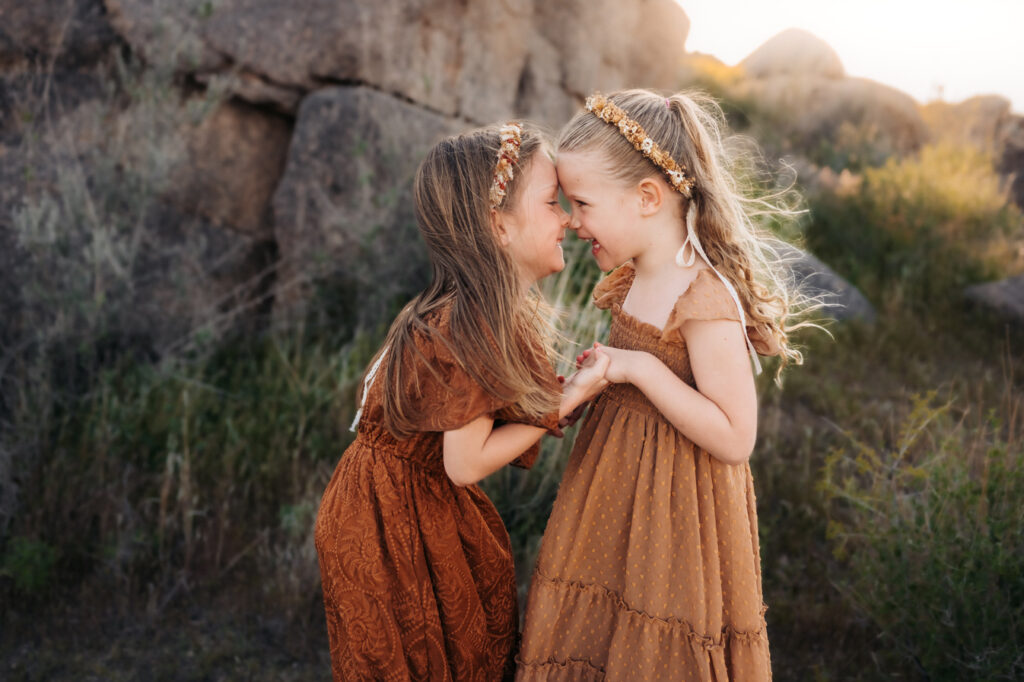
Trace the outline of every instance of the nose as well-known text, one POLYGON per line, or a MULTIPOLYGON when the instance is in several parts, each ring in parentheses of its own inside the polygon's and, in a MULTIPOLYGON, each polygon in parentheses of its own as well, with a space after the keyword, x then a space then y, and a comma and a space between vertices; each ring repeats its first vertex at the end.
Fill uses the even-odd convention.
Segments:
POLYGON ((567 227, 572 230, 577 231, 581 225, 579 220, 574 210, 571 214, 567 214, 568 220, 567 227))

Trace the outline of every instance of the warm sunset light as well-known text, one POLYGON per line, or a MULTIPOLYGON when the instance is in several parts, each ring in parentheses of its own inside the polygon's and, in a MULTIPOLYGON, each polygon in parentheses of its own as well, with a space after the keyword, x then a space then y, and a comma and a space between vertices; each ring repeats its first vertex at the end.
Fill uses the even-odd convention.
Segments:
POLYGON ((711 54, 728 64, 736 64, 772 36, 789 27, 803 28, 826 41, 839 55, 849 76, 867 77, 904 91, 923 103, 936 98, 956 102, 980 94, 999 94, 1011 100, 1015 111, 1024 112, 1024 43, 1019 35, 1024 22, 1024 2, 1013 0, 862 0, 858 2, 822 2, 818 0, 778 0, 774 2, 752 2, 745 0, 681 0, 681 4, 692 21, 686 49, 711 54))

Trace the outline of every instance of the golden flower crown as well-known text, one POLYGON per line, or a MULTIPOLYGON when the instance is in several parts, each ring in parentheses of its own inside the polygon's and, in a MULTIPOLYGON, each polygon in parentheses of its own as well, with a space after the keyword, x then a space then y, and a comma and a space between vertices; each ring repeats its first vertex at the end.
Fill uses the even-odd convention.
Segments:
POLYGON ((674 188, 689 199, 694 183, 694 179, 685 175, 685 168, 681 166, 651 138, 637 122, 628 116, 626 112, 598 92, 586 99, 585 109, 602 120, 617 127, 622 135, 639 151, 663 171, 674 188))
POLYGON ((514 167, 518 161, 521 142, 522 128, 518 122, 509 122, 499 128, 500 146, 497 165, 494 172, 492 184, 490 190, 490 197, 491 207, 496 209, 506 195, 507 184, 514 178, 514 167))

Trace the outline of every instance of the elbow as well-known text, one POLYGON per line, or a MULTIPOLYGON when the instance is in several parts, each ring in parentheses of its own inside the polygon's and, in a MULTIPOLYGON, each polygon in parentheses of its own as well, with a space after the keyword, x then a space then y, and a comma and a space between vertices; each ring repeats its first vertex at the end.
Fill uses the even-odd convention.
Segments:
POLYGON ((444 457, 444 467, 446 475, 453 484, 458 487, 466 487, 478 483, 482 477, 476 476, 475 472, 469 470, 469 467, 451 460, 455 458, 444 457))
POLYGON ((737 466, 745 464, 749 461, 753 451, 757 434, 749 434, 737 438, 735 442, 726 447, 711 453, 718 460, 728 465, 737 466))
POLYGON ((472 477, 468 477, 446 472, 450 481, 457 487, 468 487, 478 482, 479 480, 472 477))

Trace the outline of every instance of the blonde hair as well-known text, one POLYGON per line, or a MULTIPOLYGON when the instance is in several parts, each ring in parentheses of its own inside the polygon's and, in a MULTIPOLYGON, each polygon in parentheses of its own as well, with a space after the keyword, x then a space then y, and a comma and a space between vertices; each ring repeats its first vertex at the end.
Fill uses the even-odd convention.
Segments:
MULTIPOLYGON (((544 378, 550 373, 551 333, 545 304, 534 294, 523 294, 516 264, 500 244, 492 227, 490 191, 500 149, 499 126, 493 126, 443 139, 431 149, 415 175, 413 192, 418 227, 426 246, 433 273, 431 284, 406 305, 392 324, 379 354, 388 349, 382 370, 384 426, 399 439, 414 434, 422 416, 405 394, 406 386, 419 384, 407 360, 423 357, 413 338, 417 332, 447 346, 466 373, 488 393, 528 417, 542 417, 558 407, 560 396, 544 378), (425 320, 429 314, 450 303, 450 336, 444 337, 425 320)), ((523 178, 537 153, 550 153, 550 148, 538 130, 525 124, 513 177, 496 211, 514 210, 523 178)))
MULTIPOLYGON (((724 114, 713 98, 697 92, 676 93, 668 98, 647 90, 634 89, 611 93, 606 99, 623 110, 645 130, 648 136, 679 164, 694 182, 689 199, 673 190, 672 194, 679 197, 679 218, 682 222, 692 201, 696 207, 695 231, 711 263, 735 286, 749 325, 760 339, 762 348, 769 348, 782 357, 782 364, 802 362, 802 354, 789 343, 789 333, 810 323, 789 324, 796 309, 811 307, 780 272, 782 259, 769 244, 775 239, 754 224, 753 216, 790 212, 764 199, 746 197, 732 171, 739 161, 727 149, 723 133, 726 129, 724 114)), ((606 170, 625 185, 633 186, 649 176, 663 177, 663 170, 635 149, 616 127, 587 111, 580 111, 565 125, 556 144, 559 152, 597 151, 605 156, 606 170)))

